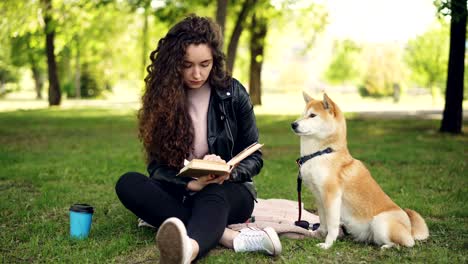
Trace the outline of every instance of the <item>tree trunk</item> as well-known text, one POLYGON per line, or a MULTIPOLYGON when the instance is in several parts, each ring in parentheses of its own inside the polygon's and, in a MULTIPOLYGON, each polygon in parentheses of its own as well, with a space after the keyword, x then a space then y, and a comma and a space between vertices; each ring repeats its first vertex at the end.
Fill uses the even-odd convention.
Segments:
POLYGON ((451 8, 450 48, 445 99, 445 106, 440 131, 456 134, 460 134, 462 130, 463 111, 462 106, 464 90, 464 67, 466 34, 467 12, 467 0, 451 0, 451 8))
POLYGON ((241 10, 237 18, 235 26, 229 42, 227 53, 227 69, 229 73, 232 73, 234 66, 235 59, 239 40, 243 29, 243 23, 247 17, 249 12, 257 1, 258 0, 244 0, 241 10))
POLYGON ((221 33, 223 34, 224 37, 225 26, 225 23, 227 14, 227 10, 228 0, 217 0, 216 20, 216 22, 220 25, 221 29, 221 33))
POLYGON ((6 90, 4 86, 6 84, 0 80, 0 96, 4 95, 6 93, 5 89, 6 90))
POLYGON ((54 47, 55 27, 53 22, 51 13, 52 11, 52 5, 51 0, 43 0, 42 2, 45 8, 44 13, 44 26, 46 37, 46 50, 48 67, 49 89, 48 100, 50 106, 56 105, 60 105, 61 95, 56 63, 54 51, 54 47))
POLYGON ((437 102, 437 99, 438 95, 437 97, 438 87, 435 85, 437 84, 431 83, 429 86, 430 91, 432 99, 432 105, 435 106, 437 102))
POLYGON ((147 72, 146 71, 147 61, 148 55, 147 57, 148 43, 148 26, 149 12, 149 8, 151 7, 147 6, 149 7, 145 7, 144 16, 142 35, 142 72, 141 70, 142 75, 143 75, 141 79, 143 80, 146 76, 147 72))
POLYGON ((253 105, 261 105, 261 75, 264 53, 264 48, 265 40, 267 32, 267 23, 266 19, 262 17, 257 18, 255 14, 252 17, 251 33, 250 48, 251 55, 250 62, 250 67, 249 90, 250 96, 252 100, 253 105))
POLYGON ((78 35, 75 42, 76 44, 75 71, 75 94, 77 99, 80 99, 81 97, 81 75, 80 50, 80 41, 78 35))
MULTIPOLYGON (((42 99, 42 94, 43 82, 41 70, 39 67, 39 63, 33 51, 30 52, 28 52, 29 63, 30 63, 32 74, 33 72, 33 78, 35 83, 36 99, 42 99)), ((30 43, 31 39, 27 37, 27 42, 26 44, 28 49, 32 50, 30 43)))
POLYGON ((42 99, 42 94, 43 82, 40 70, 35 63, 32 63, 31 65, 31 69, 33 74, 33 78, 35 83, 36 99, 42 99))

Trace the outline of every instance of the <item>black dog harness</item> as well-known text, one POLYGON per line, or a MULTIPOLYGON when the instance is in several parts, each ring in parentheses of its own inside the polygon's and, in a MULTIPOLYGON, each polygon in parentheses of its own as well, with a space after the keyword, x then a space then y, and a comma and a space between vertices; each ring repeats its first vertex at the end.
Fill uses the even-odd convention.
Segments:
MULTIPOLYGON (((305 229, 309 229, 310 225, 307 221, 301 219, 302 210, 301 197, 302 182, 301 167, 304 163, 313 158, 324 154, 328 154, 334 151, 329 147, 323 150, 319 151, 318 151, 309 155, 304 156, 297 159, 296 162, 299 168, 297 180, 298 203, 299 209, 299 214, 298 221, 295 222, 295 225, 301 227, 305 229)), ((317 223, 312 226, 312 230, 316 230, 319 226, 320 224, 317 223)))

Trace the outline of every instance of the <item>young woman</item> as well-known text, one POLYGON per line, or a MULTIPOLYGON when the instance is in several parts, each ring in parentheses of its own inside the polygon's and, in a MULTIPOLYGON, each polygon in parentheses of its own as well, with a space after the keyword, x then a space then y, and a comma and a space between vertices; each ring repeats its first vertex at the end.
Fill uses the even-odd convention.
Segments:
POLYGON ((243 160, 228 174, 221 176, 207 175, 196 179, 176 176, 186 160, 197 158, 225 162, 258 140, 258 131, 250 98, 243 85, 228 75, 225 70, 221 36, 218 25, 204 17, 190 16, 173 26, 150 55, 152 63, 147 67, 146 90, 142 98, 142 107, 139 112, 139 135, 146 152, 149 177, 133 171, 125 174, 117 181, 116 192, 123 205, 146 222, 159 228, 156 238, 161 263, 189 263, 196 258, 200 258, 219 243, 238 252, 259 251, 272 255, 281 254, 281 244, 275 231, 271 228, 260 230, 247 229, 237 232, 225 227, 230 224, 245 222, 252 214, 256 193, 252 180, 263 166, 261 152, 257 151, 243 160))

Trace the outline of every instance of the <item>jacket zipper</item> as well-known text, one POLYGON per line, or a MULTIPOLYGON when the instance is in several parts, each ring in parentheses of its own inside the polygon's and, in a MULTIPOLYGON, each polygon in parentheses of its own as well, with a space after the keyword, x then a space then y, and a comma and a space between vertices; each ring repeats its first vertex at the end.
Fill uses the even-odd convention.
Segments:
POLYGON ((224 117, 225 116, 224 120, 226 124, 227 130, 230 138, 231 144, 232 142, 230 150, 231 158, 233 157, 233 153, 234 141, 231 129, 230 128, 228 120, 225 109, 224 102, 224 100, 221 104, 224 117))

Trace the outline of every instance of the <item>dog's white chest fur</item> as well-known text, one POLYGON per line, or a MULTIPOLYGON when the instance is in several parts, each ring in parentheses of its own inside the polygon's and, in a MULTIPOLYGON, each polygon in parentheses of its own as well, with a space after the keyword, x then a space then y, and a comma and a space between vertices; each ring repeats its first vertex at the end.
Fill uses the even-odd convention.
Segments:
POLYGON ((304 163, 301 167, 301 173, 304 183, 307 185, 323 186, 326 181, 330 175, 330 170, 328 166, 323 164, 329 161, 324 161, 324 157, 319 156, 312 159, 304 163))
POLYGON ((329 162, 322 157, 317 157, 308 161, 301 166, 301 175, 303 179, 304 184, 313 191, 313 194, 316 195, 320 193, 323 189, 323 187, 330 176, 330 170, 328 166, 323 164, 329 162))

